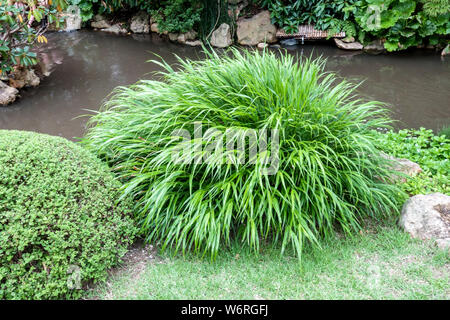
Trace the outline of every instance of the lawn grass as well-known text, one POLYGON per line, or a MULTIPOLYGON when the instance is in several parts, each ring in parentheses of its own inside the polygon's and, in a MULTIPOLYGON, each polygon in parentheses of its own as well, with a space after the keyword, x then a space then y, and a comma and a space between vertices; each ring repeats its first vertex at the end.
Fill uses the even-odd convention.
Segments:
POLYGON ((107 299, 450 299, 450 259, 449 252, 437 248, 433 243, 412 239, 392 223, 389 227, 385 224, 348 239, 334 239, 322 244, 323 250, 309 248, 305 250, 301 265, 293 254, 280 257, 278 248, 265 248, 258 257, 237 244, 225 252, 221 252, 215 262, 192 257, 171 257, 167 255, 155 255, 145 261, 140 268, 126 267, 88 293, 86 298, 107 299))

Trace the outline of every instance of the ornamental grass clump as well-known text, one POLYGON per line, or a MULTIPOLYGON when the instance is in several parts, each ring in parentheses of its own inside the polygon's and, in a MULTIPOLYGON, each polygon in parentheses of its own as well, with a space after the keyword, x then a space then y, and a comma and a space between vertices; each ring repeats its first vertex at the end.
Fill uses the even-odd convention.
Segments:
POLYGON ((299 257, 306 242, 318 243, 319 238, 330 236, 338 227, 348 234, 358 230, 364 217, 379 217, 397 208, 398 188, 384 183, 389 176, 385 160, 376 149, 374 128, 385 128, 390 123, 383 105, 377 102, 363 102, 355 96, 355 85, 338 79, 336 75, 324 72, 324 61, 303 58, 299 61, 290 55, 232 50, 229 55, 219 56, 212 52, 202 61, 179 60, 179 71, 163 62, 162 81, 143 80, 129 87, 119 87, 100 112, 91 117, 91 126, 83 143, 108 162, 123 183, 122 195, 135 198, 134 212, 141 232, 149 242, 161 243, 163 249, 169 248, 214 256, 234 239, 240 240, 257 252, 262 242, 272 241, 281 244, 281 251, 291 244, 299 257))

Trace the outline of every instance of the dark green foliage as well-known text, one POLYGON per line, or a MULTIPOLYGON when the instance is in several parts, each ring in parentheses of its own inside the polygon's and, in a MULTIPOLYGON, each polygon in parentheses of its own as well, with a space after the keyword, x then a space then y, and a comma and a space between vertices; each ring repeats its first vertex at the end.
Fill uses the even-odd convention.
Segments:
POLYGON ((353 4, 356 0, 338 0, 334 1, 320 0, 263 0, 259 2, 263 7, 267 8, 271 11, 272 22, 280 27, 284 28, 286 32, 296 32, 299 25, 304 24, 314 24, 318 30, 329 30, 332 32, 346 31, 348 36, 355 36, 355 29, 353 24, 349 19, 350 12, 346 11, 346 7, 353 4))
POLYGON ((171 32, 187 32, 198 25, 203 7, 202 3, 206 0, 107 0, 103 1, 97 0, 69 0, 70 3, 80 7, 82 15, 84 21, 91 19, 95 13, 102 13, 113 14, 117 12, 131 12, 141 10, 149 12, 158 24, 159 30, 171 32))
POLYGON ((149 11, 158 24, 158 28, 163 31, 174 32, 186 32, 192 29, 200 20, 200 15, 203 8, 199 0, 169 0, 165 1, 159 1, 159 5, 154 5, 156 9, 149 11))
POLYGON ((358 35, 360 42, 367 42, 373 39, 385 39, 384 47, 389 51, 393 51, 407 48, 413 46, 424 44, 429 44, 434 45, 446 42, 445 37, 450 34, 450 8, 443 6, 440 11, 435 10, 429 13, 430 9, 426 10, 419 1, 412 0, 390 0, 386 1, 374 0, 363 0, 355 3, 354 6, 349 7, 352 11, 359 30, 358 35))
MULTIPOLYGON (((220 248, 230 244, 231 239, 237 238, 257 252, 262 241, 271 241, 282 244, 282 249, 291 244, 299 256, 306 241, 316 243, 320 237, 330 235, 337 225, 346 233, 357 231, 362 218, 390 213, 397 205, 398 188, 380 182, 389 175, 386 162, 375 148, 376 135, 372 129, 386 126, 389 122, 385 116, 386 110, 378 102, 363 102, 355 97, 355 86, 345 81, 339 82, 335 75, 323 73, 324 61, 303 59, 298 63, 292 56, 232 50, 230 54, 222 57, 211 54, 203 61, 180 61, 182 70, 177 72, 165 64, 164 82, 142 81, 130 87, 119 88, 100 112, 91 119, 92 128, 88 132, 84 141, 86 146, 106 160, 124 183, 123 196, 134 196, 136 218, 142 233, 151 242, 160 242, 165 247, 215 256, 220 248), (265 175, 262 170, 264 153, 258 153, 255 164, 224 161, 213 161, 199 164, 189 161, 180 163, 173 155, 180 144, 171 132, 183 128, 192 133, 195 123, 202 123, 204 130, 214 129, 228 137, 232 128, 240 133, 230 136, 240 142, 251 129, 279 129, 280 147, 278 154, 280 161, 278 170, 272 175, 265 175)), ((183 159, 205 154, 200 150, 183 153, 183 159)), ((203 139, 203 149, 215 145, 211 139, 203 139)), ((269 133, 268 150, 275 144, 269 133)), ((233 158, 234 152, 227 151, 227 157, 233 158)), ((187 139, 188 145, 199 142, 187 139)), ((213 160, 225 160, 218 156, 213 160)))
POLYGON ((62 138, 27 132, 0 130, 0 299, 41 299, 78 298, 82 292, 76 288, 78 274, 82 285, 89 281, 97 281, 105 278, 107 269, 115 264, 131 242, 136 231, 130 216, 130 203, 125 201, 117 206, 118 183, 114 179, 107 167, 86 150, 62 138))

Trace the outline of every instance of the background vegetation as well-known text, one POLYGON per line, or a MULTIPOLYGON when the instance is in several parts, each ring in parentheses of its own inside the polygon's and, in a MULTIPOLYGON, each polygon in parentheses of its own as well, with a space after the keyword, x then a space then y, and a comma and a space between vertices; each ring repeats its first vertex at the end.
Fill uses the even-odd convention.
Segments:
POLYGON ((194 29, 204 36, 207 36, 215 25, 229 19, 227 15, 227 0, 212 1, 206 0, 127 0, 107 0, 103 1, 93 0, 68 0, 72 5, 76 5, 80 7, 83 21, 89 21, 96 13, 114 14, 118 12, 135 12, 141 10, 147 12, 158 24, 158 30, 172 32, 185 32, 194 29))
POLYGON ((28 132, 0 130, 0 299, 47 299, 78 298, 82 293, 81 288, 88 282, 96 282, 105 278, 108 269, 112 267, 125 252, 132 241, 136 230, 131 216, 130 203, 126 201, 117 204, 119 186, 106 166, 88 152, 79 146, 62 138, 28 132), (76 289, 78 279, 81 287, 76 289))
POLYGON ((332 33, 344 30, 348 36, 356 36, 360 42, 365 44, 375 39, 383 39, 385 48, 389 51, 399 50, 418 45, 435 45, 448 43, 448 36, 450 32, 450 2, 446 0, 431 0, 427 1, 421 0, 336 0, 332 1, 320 0, 309 1, 303 0, 263 0, 255 2, 271 10, 272 22, 290 32, 295 32, 300 24, 315 24, 318 29, 328 30, 332 33))

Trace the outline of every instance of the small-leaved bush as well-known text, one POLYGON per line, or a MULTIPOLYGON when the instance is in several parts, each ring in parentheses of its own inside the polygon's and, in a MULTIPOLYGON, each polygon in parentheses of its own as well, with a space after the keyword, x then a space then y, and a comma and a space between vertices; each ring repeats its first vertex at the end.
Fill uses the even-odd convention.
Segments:
POLYGON ((81 289, 89 282, 95 282, 106 278, 108 268, 112 267, 124 253, 134 237, 135 229, 131 215, 130 204, 127 200, 117 205, 119 185, 105 164, 81 147, 62 138, 28 132, 0 130, 0 299, 47 299, 78 298, 82 293, 81 289))
POLYGON ((411 195, 438 192, 446 194, 450 194, 450 139, 444 135, 433 135, 433 130, 422 128, 418 130, 404 129, 397 132, 389 131, 386 133, 379 133, 378 147, 385 152, 399 158, 405 158, 417 163, 421 166, 423 172, 417 176, 407 180, 401 187, 411 195))
POLYGON ((355 85, 338 79, 334 74, 324 72, 323 60, 296 59, 286 54, 277 57, 274 53, 243 52, 233 49, 229 55, 220 56, 207 52, 208 58, 201 61, 180 60, 180 70, 176 71, 164 63, 163 81, 141 81, 129 87, 119 87, 100 112, 91 119, 92 126, 84 139, 84 144, 108 162, 123 183, 123 195, 135 198, 135 216, 143 234, 149 242, 161 243, 162 247, 209 255, 213 257, 233 239, 239 239, 257 252, 262 241, 270 241, 294 248, 299 256, 305 243, 317 243, 318 239, 330 235, 337 228, 349 233, 359 230, 361 220, 367 216, 378 217, 396 210, 401 192, 396 186, 383 183, 389 176, 388 165, 377 149, 375 128, 388 126, 389 121, 381 103, 360 101, 355 95, 355 85), (265 160, 279 158, 279 165, 269 174, 265 160), (240 152, 228 147, 228 141, 245 144, 245 149, 240 152), (253 129, 267 131, 246 143, 253 129), (252 155, 247 146, 268 145, 252 155), (181 144, 179 129, 185 129, 189 134, 181 144), (200 123, 206 136, 201 139, 196 137, 200 123), (210 151, 223 146, 224 153, 210 151), (207 131, 220 134, 206 135, 207 131))

